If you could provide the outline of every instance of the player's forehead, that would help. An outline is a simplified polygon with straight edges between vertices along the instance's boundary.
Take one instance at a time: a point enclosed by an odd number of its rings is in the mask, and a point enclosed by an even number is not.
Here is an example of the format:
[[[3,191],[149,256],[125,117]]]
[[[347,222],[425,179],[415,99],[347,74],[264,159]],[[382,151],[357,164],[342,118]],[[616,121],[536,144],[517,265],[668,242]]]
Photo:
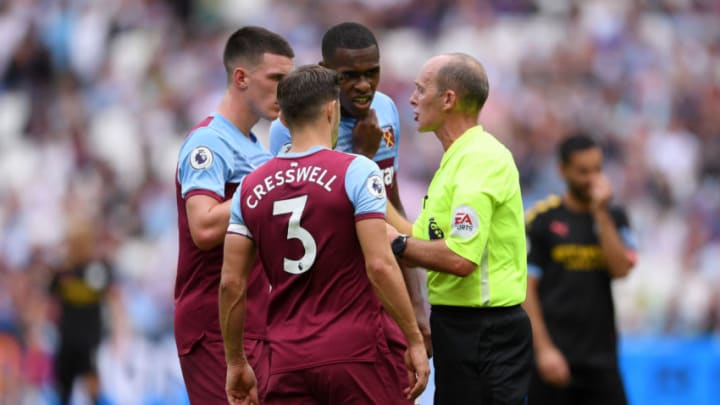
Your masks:
[[[600,147],[594,147],[585,149],[578,150],[570,154],[569,165],[573,167],[598,167],[602,165],[603,157],[603,153]]]
[[[286,56],[270,53],[264,53],[261,58],[260,61],[255,70],[267,74],[287,74],[293,69],[293,63],[292,59]]]
[[[337,48],[331,58],[325,62],[329,68],[339,71],[365,71],[379,67],[379,53],[377,45],[359,49],[341,48]]]

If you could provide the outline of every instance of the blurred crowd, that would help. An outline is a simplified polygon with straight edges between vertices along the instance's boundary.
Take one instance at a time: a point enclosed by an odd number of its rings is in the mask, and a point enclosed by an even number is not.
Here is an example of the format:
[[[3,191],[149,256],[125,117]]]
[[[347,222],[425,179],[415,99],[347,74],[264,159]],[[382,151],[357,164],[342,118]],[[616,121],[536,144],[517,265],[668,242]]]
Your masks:
[[[490,0],[294,0],[0,0],[0,345],[0,403],[51,403],[55,397],[53,360],[59,343],[60,301],[51,286],[68,261],[67,236],[76,217],[92,220],[97,230],[96,255],[109,263],[115,294],[107,294],[107,301],[116,300],[121,310],[103,310],[106,336],[97,353],[100,383],[107,402],[121,404],[179,403],[184,393],[172,336],[172,312],[177,243],[174,179],[177,151],[186,131],[215,108],[226,86],[220,52],[229,33],[243,24],[261,25],[284,35],[296,49],[296,65],[320,61],[320,38],[328,26],[347,20],[365,23],[375,31],[381,48],[381,90],[395,99],[401,112],[400,192],[411,220],[416,214],[426,186],[437,166],[443,149],[431,134],[416,134],[409,99],[418,68],[433,53],[464,51],[484,62],[490,79],[490,98],[480,118],[486,128],[510,146],[520,169],[526,206],[563,187],[556,170],[555,144],[561,138],[580,131],[595,136],[606,150],[606,169],[614,182],[616,201],[628,207],[639,245],[639,265],[631,276],[615,285],[620,328],[625,335],[706,335],[720,332],[720,69],[720,3],[713,0]],[[268,123],[260,123],[256,133],[266,142]]]

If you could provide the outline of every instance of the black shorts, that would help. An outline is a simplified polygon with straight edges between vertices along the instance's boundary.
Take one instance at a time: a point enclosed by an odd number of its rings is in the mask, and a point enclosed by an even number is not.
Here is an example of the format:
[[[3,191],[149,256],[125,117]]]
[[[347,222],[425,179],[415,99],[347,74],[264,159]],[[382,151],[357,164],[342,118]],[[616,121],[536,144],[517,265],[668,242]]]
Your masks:
[[[520,405],[525,404],[531,376],[533,355],[531,326],[527,315],[520,305],[511,307],[495,308],[476,308],[433,306],[430,319],[431,325],[435,372],[435,386],[434,405],[466,405],[471,404],[506,405]]]
[[[571,367],[571,384],[564,388],[554,387],[543,382],[535,369],[533,373],[529,395],[529,404],[536,405],[572,405],[576,404],[591,405],[626,405],[627,401],[623,383],[619,371],[615,369],[595,369]]]

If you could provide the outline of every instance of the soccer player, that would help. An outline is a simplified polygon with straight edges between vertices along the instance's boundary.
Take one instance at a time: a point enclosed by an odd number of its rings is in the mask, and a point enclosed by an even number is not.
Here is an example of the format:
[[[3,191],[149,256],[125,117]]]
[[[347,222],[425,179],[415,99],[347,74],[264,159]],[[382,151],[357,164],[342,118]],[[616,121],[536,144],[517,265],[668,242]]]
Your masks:
[[[342,117],[340,123],[337,150],[362,154],[374,160],[380,168],[388,199],[388,219],[395,223],[394,218],[402,218],[404,211],[399,195],[397,176],[399,157],[400,126],[397,107],[391,98],[376,89],[380,79],[380,59],[378,43],[372,32],[366,27],[358,23],[346,22],[331,27],[322,38],[322,60],[319,64],[340,73],[340,100]],[[424,291],[425,274],[417,269],[410,268],[402,270],[420,328],[425,338],[427,349],[431,354],[430,331],[426,306],[426,295]],[[395,359],[397,372],[404,376],[403,354],[407,345],[401,333],[387,315],[385,318],[390,347]],[[290,143],[290,133],[280,120],[274,120],[270,132],[270,150],[275,155]]]
[[[635,262],[635,247],[625,211],[618,207],[610,207],[612,192],[611,184],[602,172],[603,152],[594,140],[586,135],[578,135],[565,139],[559,146],[560,170],[568,188],[563,196],[551,196],[535,205],[527,214],[527,234],[529,243],[528,266],[528,292],[525,307],[532,322],[535,349],[536,367],[531,384],[529,399],[531,404],[590,404],[619,405],[627,403],[624,389],[617,363],[617,337],[610,280],[627,276]]]
[[[282,118],[291,131],[291,147],[243,179],[232,200],[232,215],[226,238],[220,293],[220,314],[228,366],[227,392],[230,403],[257,403],[254,375],[241,344],[245,328],[247,282],[256,253],[272,285],[268,323],[272,352],[271,374],[265,404],[396,404],[417,397],[425,387],[429,373],[428,359],[401,273],[385,239],[386,227],[384,217],[386,201],[382,175],[375,163],[362,156],[330,150],[336,141],[340,114],[336,73],[317,64],[301,68],[287,76],[277,88]],[[409,386],[404,393],[389,356],[381,307],[393,316],[408,341],[406,379],[410,377]]]
[[[217,309],[224,236],[230,216],[230,199],[242,177],[270,158],[270,154],[250,130],[262,118],[275,119],[279,111],[276,95],[277,83],[292,69],[294,53],[289,44],[278,35],[263,28],[250,26],[236,30],[227,41],[223,56],[228,85],[217,111],[198,124],[188,135],[179,152],[176,183],[179,233],[179,253],[175,292],[175,336],[183,374],[191,404],[227,404],[224,385],[226,368]],[[266,329],[266,315],[269,286],[263,271],[259,270],[251,273],[249,289],[247,328],[245,339],[249,360],[254,364],[263,391],[269,365]]]
[[[526,286],[525,233],[518,171],[510,151],[478,124],[478,116],[488,96],[488,81],[483,67],[476,59],[464,54],[447,54],[431,58],[423,66],[415,82],[416,89],[410,100],[420,132],[434,132],[445,151],[427,192],[421,213],[412,227],[412,236],[397,233],[391,227],[389,234],[393,251],[401,261],[428,269],[428,291],[431,308],[430,318],[435,370],[435,404],[524,404],[531,374],[532,338],[528,316],[520,305],[525,300]]]

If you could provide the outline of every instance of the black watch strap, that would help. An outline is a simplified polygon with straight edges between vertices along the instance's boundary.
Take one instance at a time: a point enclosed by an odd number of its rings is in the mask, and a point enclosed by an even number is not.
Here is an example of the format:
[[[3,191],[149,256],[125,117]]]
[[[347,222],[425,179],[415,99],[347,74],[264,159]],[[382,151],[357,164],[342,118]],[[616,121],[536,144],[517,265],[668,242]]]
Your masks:
[[[402,257],[403,254],[406,248],[408,236],[409,235],[401,234],[392,241],[391,246],[393,254],[398,258]]]

